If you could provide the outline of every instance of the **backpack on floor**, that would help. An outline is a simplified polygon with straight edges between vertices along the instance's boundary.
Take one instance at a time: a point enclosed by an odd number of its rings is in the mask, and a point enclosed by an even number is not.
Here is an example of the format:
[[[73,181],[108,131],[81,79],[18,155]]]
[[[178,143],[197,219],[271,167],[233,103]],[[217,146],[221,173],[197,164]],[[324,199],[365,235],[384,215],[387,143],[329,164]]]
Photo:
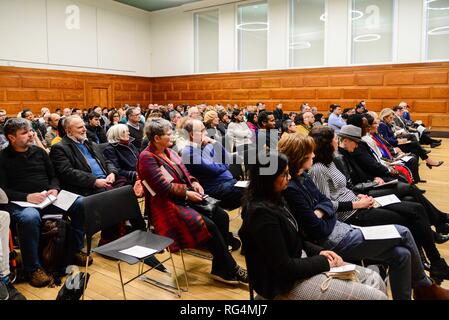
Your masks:
[[[74,233],[69,221],[62,219],[43,219],[42,224],[41,244],[42,246],[42,265],[45,270],[56,277],[59,277],[65,274],[65,270],[68,265],[72,264],[75,251],[74,248]]]

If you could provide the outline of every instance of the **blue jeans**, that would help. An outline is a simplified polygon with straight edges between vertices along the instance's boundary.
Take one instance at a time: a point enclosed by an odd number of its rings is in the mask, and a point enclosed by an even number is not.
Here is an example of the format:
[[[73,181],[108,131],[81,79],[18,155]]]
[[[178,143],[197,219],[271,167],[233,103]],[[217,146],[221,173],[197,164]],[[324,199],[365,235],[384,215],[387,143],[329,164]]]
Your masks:
[[[431,283],[426,275],[413,237],[407,228],[399,225],[394,225],[402,238],[398,239],[365,240],[360,230],[355,228],[350,231],[342,241],[333,248],[328,248],[339,254],[345,260],[351,261],[365,259],[375,260],[389,265],[389,275],[393,299],[398,300],[411,300],[411,288],[423,286],[429,286]]]
[[[67,214],[71,219],[71,225],[75,234],[75,241],[74,245],[76,250],[81,250],[84,245],[83,239],[84,237],[84,215],[82,211],[82,204],[83,198],[79,197],[69,209],[67,212],[55,206],[51,205],[41,210],[36,208],[26,208],[13,204],[8,205],[12,220],[17,226],[18,234],[24,269],[25,272],[32,272],[41,266],[39,258],[39,246],[41,230],[41,217],[46,214]]]

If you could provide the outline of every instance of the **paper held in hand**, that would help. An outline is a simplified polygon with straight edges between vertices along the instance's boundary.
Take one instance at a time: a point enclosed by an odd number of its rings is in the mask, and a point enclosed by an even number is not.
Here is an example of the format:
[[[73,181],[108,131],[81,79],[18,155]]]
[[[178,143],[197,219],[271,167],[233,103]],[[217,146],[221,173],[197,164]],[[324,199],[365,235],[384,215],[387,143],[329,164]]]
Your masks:
[[[34,204],[29,202],[23,201],[10,201],[22,207],[32,207],[42,209],[52,204],[61,209],[67,211],[73,204],[80,195],[69,192],[65,190],[61,190],[56,198],[54,195],[48,195],[44,201],[38,204]]]
[[[136,245],[137,246],[130,247],[130,248],[119,251],[121,253],[135,257],[139,259],[149,256],[157,252],[157,250],[150,248],[145,247]]]
[[[401,237],[395,226],[391,224],[392,225],[384,225],[367,227],[363,227],[353,226],[354,227],[360,229],[362,233],[365,240],[371,240],[392,239],[401,238]]]
[[[247,188],[249,184],[249,181],[238,181],[235,185],[235,187]]]
[[[374,198],[374,208],[381,207],[396,203],[400,203],[401,202],[399,198],[394,194],[390,194],[385,196],[379,197]]]

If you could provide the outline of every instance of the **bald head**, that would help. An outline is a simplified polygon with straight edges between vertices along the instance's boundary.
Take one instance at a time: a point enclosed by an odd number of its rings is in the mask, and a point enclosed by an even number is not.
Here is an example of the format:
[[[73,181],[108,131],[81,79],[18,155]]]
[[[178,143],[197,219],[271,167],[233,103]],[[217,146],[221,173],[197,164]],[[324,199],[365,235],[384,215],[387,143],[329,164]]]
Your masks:
[[[53,129],[57,129],[60,118],[60,116],[56,113],[51,113],[49,117],[49,124]]]

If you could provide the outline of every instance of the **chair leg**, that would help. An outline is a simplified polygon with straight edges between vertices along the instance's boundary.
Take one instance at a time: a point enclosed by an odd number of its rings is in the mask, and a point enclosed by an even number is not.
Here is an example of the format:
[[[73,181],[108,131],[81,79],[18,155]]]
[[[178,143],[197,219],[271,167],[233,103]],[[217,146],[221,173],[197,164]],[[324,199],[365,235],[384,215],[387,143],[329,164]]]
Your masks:
[[[186,289],[187,293],[189,289],[189,284],[188,280],[187,273],[184,260],[183,253],[181,249],[179,249],[182,261],[184,273],[186,285]]]
[[[123,293],[124,299],[125,300],[127,300],[126,297],[124,285],[122,276],[121,267],[120,261],[118,261],[118,267],[120,278],[121,285]]]
[[[83,289],[82,300],[84,300],[84,298],[87,286],[87,282],[88,276],[87,278],[88,270],[88,265],[90,256],[90,252],[88,256],[87,255],[85,270],[85,277],[83,285]]]
[[[180,299],[181,295],[181,289],[179,285],[177,274],[173,258],[172,254],[168,246],[167,249],[170,255],[170,257],[172,264],[173,269],[176,283],[176,285],[178,292],[178,296]]]

